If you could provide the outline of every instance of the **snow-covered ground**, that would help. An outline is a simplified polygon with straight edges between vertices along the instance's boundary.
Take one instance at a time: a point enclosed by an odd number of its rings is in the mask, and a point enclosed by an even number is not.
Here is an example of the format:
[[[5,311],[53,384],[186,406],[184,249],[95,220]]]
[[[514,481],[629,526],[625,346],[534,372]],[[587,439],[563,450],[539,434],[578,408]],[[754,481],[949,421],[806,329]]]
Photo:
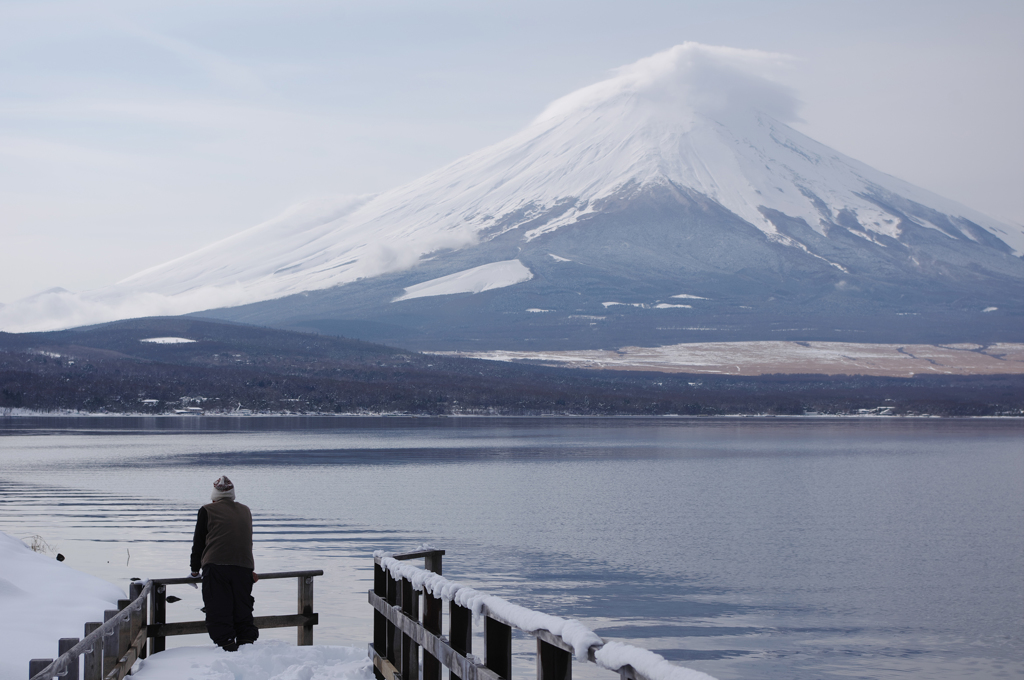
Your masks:
[[[746,375],[789,373],[904,376],[927,374],[1024,374],[1024,343],[1001,343],[985,346],[972,344],[932,345],[869,344],[865,343],[760,341],[727,343],[691,343],[650,348],[626,347],[616,350],[449,352],[436,353],[502,361],[535,361],[576,368]]]
[[[54,555],[34,552],[22,541],[0,532],[0,662],[0,678],[26,678],[31,658],[56,658],[59,637],[83,637],[84,623],[103,620],[103,611],[116,608],[117,600],[127,597],[123,591],[110,583],[75,570],[56,560]]]
[[[104,610],[116,608],[116,600],[125,598],[125,593],[106,581],[75,570],[57,561],[52,554],[35,552],[18,539],[0,532],[0,633],[0,676],[3,680],[27,677],[30,658],[57,658],[59,637],[83,637],[85,622],[102,621]],[[136,663],[133,676],[139,680],[372,680],[372,671],[365,649],[337,646],[299,647],[278,641],[259,641],[232,654],[210,644],[172,649]]]
[[[300,647],[280,641],[259,642],[241,647],[237,652],[229,653],[211,645],[200,647],[183,647],[165,651],[141,661],[132,676],[138,680],[372,680],[372,668],[365,649],[339,646],[314,646]]]

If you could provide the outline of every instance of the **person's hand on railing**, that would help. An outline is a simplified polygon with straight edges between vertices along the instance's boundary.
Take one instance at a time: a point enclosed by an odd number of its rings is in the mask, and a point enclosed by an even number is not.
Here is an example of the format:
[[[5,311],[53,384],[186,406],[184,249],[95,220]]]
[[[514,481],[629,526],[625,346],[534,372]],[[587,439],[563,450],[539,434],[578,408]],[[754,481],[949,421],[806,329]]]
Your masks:
[[[201,577],[200,573],[196,572],[192,572],[190,575],[191,578],[201,578]],[[198,589],[198,585],[195,583],[191,583],[188,585],[191,585],[194,589]]]
[[[253,577],[253,581],[254,583],[258,582],[259,578],[259,575],[255,572],[253,572],[252,577]]]

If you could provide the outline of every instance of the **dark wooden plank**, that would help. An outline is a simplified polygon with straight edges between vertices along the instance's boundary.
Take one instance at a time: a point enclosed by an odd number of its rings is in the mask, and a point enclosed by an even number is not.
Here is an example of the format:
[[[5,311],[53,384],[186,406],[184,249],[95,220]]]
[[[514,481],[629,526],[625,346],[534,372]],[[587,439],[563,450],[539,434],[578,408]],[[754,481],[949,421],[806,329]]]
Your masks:
[[[511,680],[512,658],[512,639],[511,626],[496,620],[488,616],[484,616],[485,666],[506,680]]]
[[[425,555],[425,569],[439,575],[442,575],[442,558],[445,553],[443,550],[437,550]]]
[[[537,642],[537,680],[572,680],[572,654],[543,640],[538,637]]]
[[[82,656],[82,680],[101,680],[102,643],[100,640],[96,640],[91,647],[84,652]],[[89,622],[84,625],[84,634],[86,638],[103,624],[96,622]]]
[[[432,549],[428,550],[414,551],[411,552],[396,554],[392,556],[394,559],[402,561],[410,560],[422,557],[430,559],[431,557],[436,556],[440,557],[447,553],[443,550],[439,550]]]
[[[554,634],[549,631],[540,628],[539,630],[531,632],[529,634],[547,643],[567,652],[574,653],[574,648],[563,640],[561,637]],[[592,657],[590,660],[595,661]]]
[[[53,659],[31,659],[29,662],[29,678],[31,679],[37,674],[45,670],[49,665],[53,663]]]
[[[372,661],[375,675],[386,680],[401,680],[401,676],[397,669],[384,657],[378,654],[373,644],[368,645],[369,655]]]
[[[150,595],[151,603],[151,618],[150,623],[151,627],[158,627],[166,622],[166,585],[154,581]],[[154,654],[166,650],[166,641],[162,635],[153,635],[151,630],[151,637],[149,645],[149,653]]]
[[[428,593],[424,592],[423,596],[424,608],[422,622],[426,631],[438,636],[442,635],[442,600]],[[438,659],[431,654],[425,648],[423,654],[422,680],[441,680],[442,670],[442,665]]]
[[[295,627],[306,625],[318,625],[318,613],[314,612],[308,615],[287,615],[255,617],[254,622],[257,628],[261,629],[272,628]],[[151,638],[158,636],[164,637],[178,635],[199,634],[207,632],[205,621],[192,621],[188,622],[175,622],[159,624],[150,624],[148,633]]]
[[[472,615],[471,610],[450,602],[449,638],[453,649],[464,656],[472,652]],[[463,680],[455,668],[446,663],[450,670],[449,676],[450,680]]]
[[[314,577],[310,575],[297,577],[298,593],[297,613],[301,615],[309,616],[313,614],[313,589]],[[313,623],[307,622],[297,628],[297,646],[309,646],[313,645]]]
[[[396,627],[394,622],[389,617],[387,627],[387,644],[385,650],[385,656],[391,663],[397,667],[400,663],[401,633]],[[389,572],[386,572],[387,590],[386,601],[391,606],[395,606],[399,604],[400,596],[398,582]]]
[[[58,655],[61,656],[71,650],[81,640],[78,638],[60,638],[58,642]],[[78,654],[68,660],[65,677],[78,679],[80,666]]]
[[[386,618],[383,614],[375,609],[373,617],[374,624],[373,635],[373,648],[386,653],[387,643],[387,632],[388,622]],[[387,580],[385,572],[383,568],[379,563],[374,563],[374,587],[373,592],[378,596],[385,599],[387,595]],[[385,680],[385,675],[374,665],[374,675],[377,680]]]
[[[114,624],[114,629],[111,634],[103,637],[103,650],[102,677],[106,678],[113,668],[120,656],[117,649],[119,638],[118,629],[120,624],[119,621]],[[104,623],[117,618],[119,613],[117,610],[104,610]]]
[[[137,616],[137,621],[133,617],[133,639],[140,629],[147,624],[147,613],[146,598],[142,597],[141,605],[136,613],[132,612]],[[130,584],[129,589],[130,598],[135,602],[142,595],[144,588],[144,583],[140,581],[135,581]],[[146,658],[146,651],[144,647],[139,658]]]
[[[146,638],[146,631],[142,628],[131,642],[127,651],[118,660],[113,670],[106,676],[106,680],[123,680],[130,672],[132,667],[139,658],[141,650],[145,648]]]
[[[403,634],[402,645],[401,663],[400,668],[403,678],[411,678],[416,679],[420,678],[419,667],[419,647],[409,635]],[[411,582],[404,578],[400,580],[402,612],[413,621],[419,621],[419,594],[414,590]]]
[[[274,572],[264,573],[259,573],[259,580],[265,580],[311,576],[321,576],[324,574],[323,570],[305,570],[301,571]],[[198,584],[201,583],[201,578],[184,577],[177,577],[173,578],[161,578],[151,579],[154,584],[175,585],[194,583]]]
[[[131,619],[131,613],[128,609],[132,600],[118,600],[117,605],[120,611],[119,618],[117,652],[117,659],[120,660],[127,652],[130,646],[132,640]]]

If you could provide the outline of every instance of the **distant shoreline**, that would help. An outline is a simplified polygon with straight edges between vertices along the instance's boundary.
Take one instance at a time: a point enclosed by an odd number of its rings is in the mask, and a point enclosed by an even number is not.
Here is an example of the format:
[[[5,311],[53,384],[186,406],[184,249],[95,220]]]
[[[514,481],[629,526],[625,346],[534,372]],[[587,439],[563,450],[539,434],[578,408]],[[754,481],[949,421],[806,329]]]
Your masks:
[[[366,418],[444,419],[579,419],[688,420],[735,420],[739,419],[804,420],[854,419],[869,420],[998,420],[1003,421],[1024,420],[1024,413],[991,415],[890,414],[866,413],[828,414],[816,413],[794,414],[724,414],[702,415],[678,414],[548,414],[484,414],[468,413],[446,414],[387,413],[258,413],[241,415],[229,413],[179,414],[114,413],[66,412],[59,413],[45,412],[21,412],[17,413],[0,413],[0,421],[35,418],[60,419],[107,419],[116,418],[155,419],[184,422],[206,419],[236,419],[240,420],[312,418],[317,420]]]

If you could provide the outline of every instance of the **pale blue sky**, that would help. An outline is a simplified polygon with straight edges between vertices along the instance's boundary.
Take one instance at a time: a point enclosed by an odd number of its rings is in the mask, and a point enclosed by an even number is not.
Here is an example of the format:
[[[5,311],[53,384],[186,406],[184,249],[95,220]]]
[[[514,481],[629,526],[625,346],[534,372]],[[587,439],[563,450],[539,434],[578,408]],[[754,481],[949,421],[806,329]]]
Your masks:
[[[804,101],[800,130],[854,158],[1006,221],[1024,223],[1024,6],[1020,1],[850,0],[599,1],[429,2],[290,0],[101,1],[1,0],[0,16],[0,303],[56,286],[78,291],[99,287],[268,219],[296,201],[327,194],[367,193],[388,189],[519,130],[553,99],[608,76],[609,70],[685,41],[782,52],[795,58],[782,78]]]

